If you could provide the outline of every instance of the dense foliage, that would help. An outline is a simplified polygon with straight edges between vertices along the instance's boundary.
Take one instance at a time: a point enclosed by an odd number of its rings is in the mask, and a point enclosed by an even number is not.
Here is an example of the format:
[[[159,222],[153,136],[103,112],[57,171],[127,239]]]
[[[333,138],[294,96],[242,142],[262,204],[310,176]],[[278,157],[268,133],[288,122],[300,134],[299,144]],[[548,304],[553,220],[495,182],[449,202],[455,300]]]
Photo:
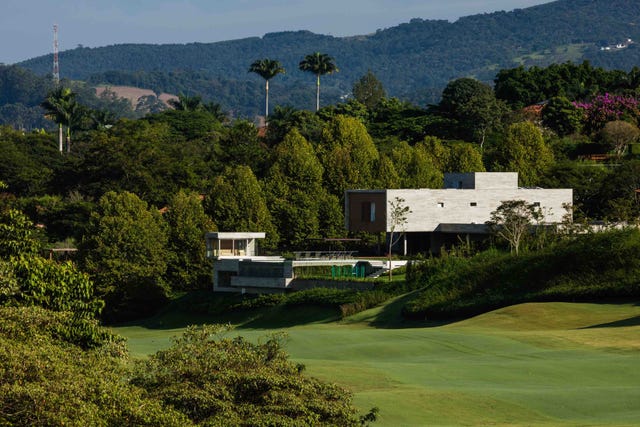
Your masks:
[[[360,426],[360,419],[356,414],[349,394],[344,390],[332,384],[323,383],[303,375],[304,366],[290,362],[287,355],[282,349],[283,336],[274,335],[259,344],[252,343],[241,337],[223,337],[225,327],[206,326],[189,328],[181,337],[176,339],[170,349],[158,352],[147,361],[139,363],[131,382],[149,391],[150,396],[187,415],[191,421],[199,425],[325,425]]]
[[[0,307],[0,424],[20,426],[77,425],[107,426],[116,425],[160,426],[224,425],[361,425],[361,418],[356,413],[350,393],[332,384],[324,383],[302,374],[304,367],[290,362],[281,345],[281,337],[270,337],[259,344],[249,342],[240,337],[224,338],[220,335],[223,328],[213,326],[189,329],[182,337],[176,338],[174,346],[132,367],[121,341],[112,341],[92,350],[85,350],[68,342],[61,333],[70,321],[68,314],[54,312],[35,307]],[[374,410],[366,419],[376,418]]]
[[[636,228],[591,234],[576,235],[547,246],[541,250],[528,252],[517,256],[495,250],[484,252],[470,258],[452,256],[430,259],[414,269],[414,280],[425,288],[405,306],[404,313],[407,318],[428,320],[467,317],[510,305],[534,301],[599,301],[618,298],[638,298],[640,294],[640,266],[638,255],[640,251],[640,232]]]

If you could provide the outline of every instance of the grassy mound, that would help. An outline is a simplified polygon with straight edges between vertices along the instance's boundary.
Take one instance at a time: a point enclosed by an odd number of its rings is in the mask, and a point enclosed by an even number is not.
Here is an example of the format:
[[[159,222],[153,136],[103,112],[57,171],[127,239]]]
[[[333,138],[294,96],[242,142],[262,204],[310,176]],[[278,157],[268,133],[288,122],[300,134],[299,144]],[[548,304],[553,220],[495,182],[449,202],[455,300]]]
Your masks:
[[[413,281],[424,286],[424,290],[404,306],[403,315],[410,319],[442,319],[468,317],[518,303],[537,301],[598,301],[604,299],[640,297],[640,230],[631,229],[578,236],[572,239],[561,241],[541,251],[514,256],[494,251],[488,251],[468,259],[451,257],[431,260],[415,269]]]

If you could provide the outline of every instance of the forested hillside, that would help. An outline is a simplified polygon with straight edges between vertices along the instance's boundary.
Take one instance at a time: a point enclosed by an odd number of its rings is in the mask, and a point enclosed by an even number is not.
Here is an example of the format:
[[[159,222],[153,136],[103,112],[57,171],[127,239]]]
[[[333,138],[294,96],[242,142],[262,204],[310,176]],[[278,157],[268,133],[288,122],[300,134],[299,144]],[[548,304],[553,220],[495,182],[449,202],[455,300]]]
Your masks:
[[[290,104],[298,108],[313,108],[313,77],[298,71],[298,62],[307,54],[318,51],[334,56],[340,72],[322,80],[324,105],[337,102],[341,96],[348,95],[354,82],[370,69],[381,80],[389,94],[421,105],[436,102],[443,87],[453,78],[470,76],[489,82],[499,69],[570,61],[579,62],[587,58],[595,65],[627,70],[640,62],[640,48],[634,43],[624,50],[600,51],[601,47],[623,42],[629,38],[640,41],[640,3],[634,0],[561,0],[525,9],[464,17],[455,22],[414,19],[410,22],[362,36],[338,38],[304,31],[273,33],[258,37],[214,43],[194,43],[182,45],[150,45],[130,44],[93,48],[82,47],[60,53],[61,75],[71,79],[87,79],[95,83],[125,84],[173,93],[199,94],[247,117],[260,113],[260,78],[246,72],[250,63],[265,56],[279,60],[288,71],[273,81],[272,98],[274,105]],[[51,70],[51,55],[27,60],[20,65],[43,75]]]

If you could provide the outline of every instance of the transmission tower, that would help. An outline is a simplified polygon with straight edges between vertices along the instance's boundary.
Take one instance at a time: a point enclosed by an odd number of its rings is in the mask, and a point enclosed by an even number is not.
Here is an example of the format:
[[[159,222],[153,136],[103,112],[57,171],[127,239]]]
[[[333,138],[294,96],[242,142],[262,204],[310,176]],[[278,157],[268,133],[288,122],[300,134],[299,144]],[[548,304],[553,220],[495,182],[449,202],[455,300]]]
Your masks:
[[[53,27],[53,37],[54,35],[53,42],[53,79],[56,86],[59,84],[60,77],[59,72],[59,59],[58,52],[59,54],[58,47],[58,26],[56,23]]]

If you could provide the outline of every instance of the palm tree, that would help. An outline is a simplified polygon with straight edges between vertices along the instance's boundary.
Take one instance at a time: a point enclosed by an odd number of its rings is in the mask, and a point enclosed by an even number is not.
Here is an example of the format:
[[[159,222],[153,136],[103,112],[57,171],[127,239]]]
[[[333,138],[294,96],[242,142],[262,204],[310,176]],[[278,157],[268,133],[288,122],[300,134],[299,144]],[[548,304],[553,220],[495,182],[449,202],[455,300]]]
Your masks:
[[[310,72],[316,75],[317,79],[316,111],[318,111],[320,107],[320,76],[323,75],[339,71],[334,62],[334,59],[326,54],[318,52],[307,55],[299,64],[299,69],[306,72]]]
[[[67,126],[67,151],[70,152],[71,136],[71,125],[72,119],[78,110],[78,105],[75,99],[76,94],[71,89],[60,86],[50,92],[40,106],[45,110],[45,116],[59,125],[59,151],[63,152],[63,126]]]
[[[176,110],[181,111],[203,111],[203,102],[201,97],[197,95],[193,96],[183,95],[185,94],[179,94],[177,99],[170,99],[166,102]]]
[[[269,104],[269,80],[281,73],[285,73],[285,70],[279,61],[266,58],[265,59],[255,60],[250,66],[249,71],[260,75],[265,81],[266,104],[265,111],[265,118],[268,118]]]

